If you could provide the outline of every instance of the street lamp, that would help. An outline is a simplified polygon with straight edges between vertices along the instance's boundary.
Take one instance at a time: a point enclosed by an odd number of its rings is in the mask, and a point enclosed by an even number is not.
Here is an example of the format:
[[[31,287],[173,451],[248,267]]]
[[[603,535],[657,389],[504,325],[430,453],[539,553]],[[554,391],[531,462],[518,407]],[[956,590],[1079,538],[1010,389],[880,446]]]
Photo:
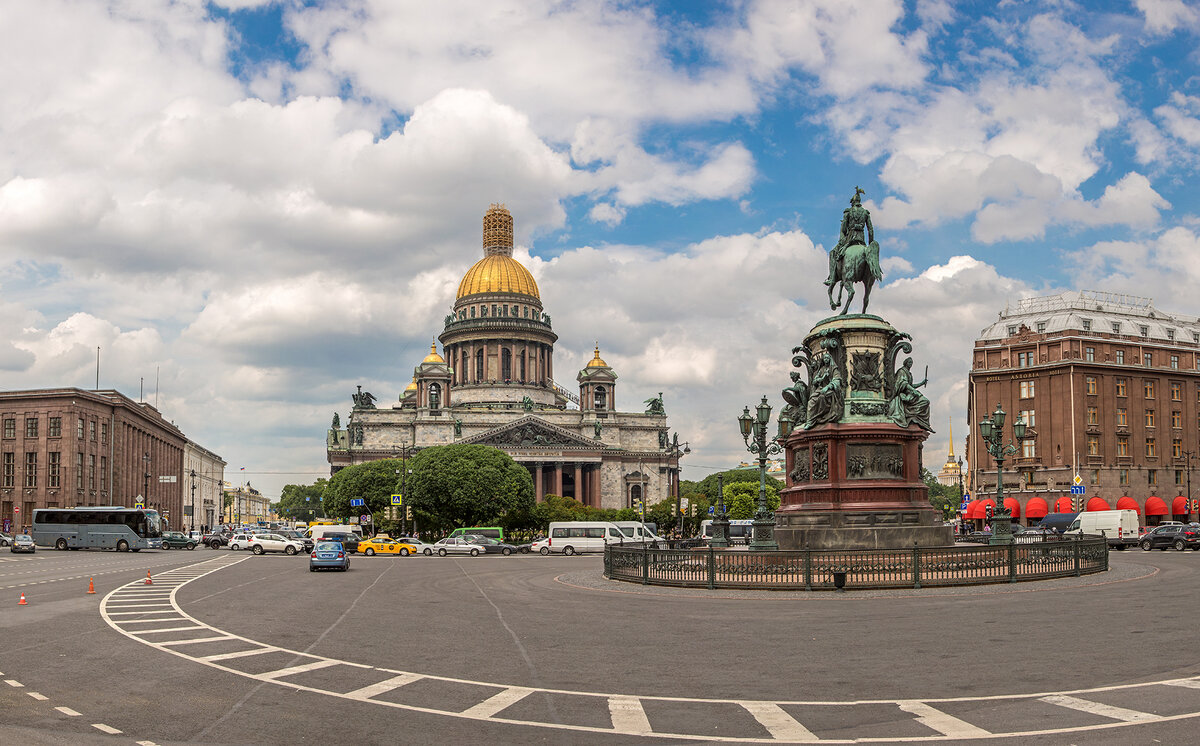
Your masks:
[[[756,406],[756,414],[752,416],[747,405],[738,420],[742,435],[748,451],[757,455],[760,474],[760,486],[757,506],[753,526],[750,550],[778,550],[779,546],[774,537],[774,513],[768,509],[765,488],[766,465],[769,455],[781,453],[784,449],[777,442],[767,442],[767,427],[770,421],[771,407],[764,395],[761,402]],[[790,434],[792,424],[790,418],[780,417],[778,440],[785,437],[784,432]]]
[[[196,492],[196,470],[190,470],[191,484],[191,496],[192,516],[191,531],[195,531],[196,509],[196,502],[195,498]]]
[[[150,455],[147,451],[144,455],[144,459],[145,465],[143,500],[144,504],[148,506],[149,504],[149,491],[150,469]]]
[[[729,534],[729,521],[723,499],[723,475],[718,474],[717,480],[718,492],[718,498],[717,505],[714,511],[714,518],[711,525],[712,534],[710,544],[714,548],[726,548],[730,547]]]
[[[989,541],[991,545],[1012,544],[1011,512],[1004,505],[1003,486],[1003,464],[1006,456],[1017,452],[1018,448],[1012,441],[1007,445],[1003,444],[1003,430],[1006,414],[998,403],[996,410],[979,423],[981,438],[988,453],[997,461],[997,489],[996,504],[992,519],[993,535]],[[1014,440],[1018,442],[1025,438],[1026,425],[1020,417],[1012,425]]]
[[[677,472],[674,486],[676,502],[676,512],[679,518],[679,536],[680,540],[684,539],[684,529],[685,523],[678,477]],[[676,459],[684,455],[690,454],[690,447],[687,441],[680,443],[678,433],[674,433],[674,438],[669,450],[668,455]]]

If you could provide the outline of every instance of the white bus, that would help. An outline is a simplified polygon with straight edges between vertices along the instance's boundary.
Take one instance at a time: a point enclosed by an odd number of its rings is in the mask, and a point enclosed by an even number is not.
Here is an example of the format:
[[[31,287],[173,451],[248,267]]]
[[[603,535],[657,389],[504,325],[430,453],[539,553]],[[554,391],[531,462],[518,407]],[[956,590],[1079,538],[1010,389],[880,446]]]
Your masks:
[[[546,555],[553,553],[562,553],[568,556],[588,552],[603,552],[606,544],[621,544],[631,540],[618,526],[610,522],[594,521],[568,521],[564,522],[550,522],[548,538],[533,542],[530,551]]]
[[[33,510],[31,534],[36,545],[51,547],[61,550],[85,548],[113,549],[122,552],[162,548],[162,523],[157,510],[104,506],[106,507],[42,508]]]
[[[731,542],[742,543],[748,543],[752,535],[753,520],[749,519],[731,519],[729,522],[729,538]],[[701,524],[701,538],[706,541],[711,541],[712,537],[712,520],[704,520]]]

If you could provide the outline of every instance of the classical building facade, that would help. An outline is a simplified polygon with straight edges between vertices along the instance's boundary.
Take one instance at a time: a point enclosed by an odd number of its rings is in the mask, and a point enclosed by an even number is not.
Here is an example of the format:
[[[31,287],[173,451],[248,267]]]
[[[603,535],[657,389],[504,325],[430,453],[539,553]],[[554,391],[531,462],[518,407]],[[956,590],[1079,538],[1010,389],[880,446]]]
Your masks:
[[[598,344],[592,360],[575,377],[578,394],[556,383],[553,354],[557,338],[533,277],[513,256],[513,218],[503,206],[493,204],[483,219],[483,258],[465,273],[441,334],[442,353],[435,344],[414,371],[412,381],[391,405],[377,406],[375,396],[361,390],[352,397],[354,405],[344,428],[337,414],[327,436],[327,457],[333,473],[346,466],[376,459],[406,456],[428,446],[461,443],[482,444],[502,449],[530,471],[538,501],[550,494],[572,497],[587,505],[608,508],[627,507],[644,498],[649,504],[677,496],[681,450],[677,435],[671,438],[661,397],[649,400],[644,412],[620,412],[617,407],[617,372],[602,359]]]
[[[185,442],[183,473],[185,493],[183,514],[187,519],[182,525],[192,528],[210,527],[214,526],[220,514],[222,503],[222,487],[224,480],[224,469],[227,464],[221,457],[189,439]]]
[[[1192,463],[1200,447],[1200,319],[1156,310],[1151,299],[1102,292],[1082,291],[1024,300],[1000,313],[998,321],[982,331],[975,343],[969,382],[968,421],[976,424],[1000,405],[1013,423],[1020,416],[1029,428],[1017,451],[1004,465],[1005,494],[1016,502],[1022,524],[1034,522],[1046,511],[1066,511],[1072,508],[1070,488],[1077,474],[1086,493],[1076,504],[1089,509],[1130,508],[1138,510],[1143,522],[1151,525],[1167,519],[1196,519],[1196,510],[1188,510]],[[977,498],[995,493],[997,469],[973,425],[967,454]]]
[[[936,478],[939,484],[950,486],[963,484],[962,479],[962,460],[956,461],[953,446],[953,440],[952,421],[948,429],[949,435],[949,449],[947,460],[943,465]]]
[[[33,508],[109,505],[132,507],[139,496],[144,496],[146,505],[171,516],[171,526],[183,525],[185,435],[148,403],[134,401],[115,390],[52,389],[0,392],[0,520],[16,526],[29,524]]]

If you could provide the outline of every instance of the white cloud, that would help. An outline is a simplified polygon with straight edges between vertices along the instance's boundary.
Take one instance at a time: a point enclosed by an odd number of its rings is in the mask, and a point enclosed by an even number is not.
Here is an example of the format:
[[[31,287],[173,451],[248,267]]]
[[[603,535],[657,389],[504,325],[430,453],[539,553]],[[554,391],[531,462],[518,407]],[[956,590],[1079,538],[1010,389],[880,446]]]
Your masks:
[[[1200,24],[1200,15],[1195,8],[1190,6],[1182,0],[1135,0],[1135,5],[1144,16],[1146,28],[1152,33],[1159,34],[1169,33],[1180,27],[1195,27]]]

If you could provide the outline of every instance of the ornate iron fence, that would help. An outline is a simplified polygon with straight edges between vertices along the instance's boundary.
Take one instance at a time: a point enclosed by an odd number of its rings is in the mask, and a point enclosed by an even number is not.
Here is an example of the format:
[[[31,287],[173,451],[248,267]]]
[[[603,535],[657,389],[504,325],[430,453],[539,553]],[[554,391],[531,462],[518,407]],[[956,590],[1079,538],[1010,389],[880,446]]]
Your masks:
[[[797,590],[834,590],[841,585],[848,589],[914,588],[1012,582],[1075,576],[1108,570],[1108,546],[1103,536],[1085,536],[1074,539],[992,546],[965,545],[942,547],[883,550],[789,550],[762,552],[706,548],[688,549],[663,549],[609,545],[604,552],[604,575],[612,579],[654,585],[688,587]]]

